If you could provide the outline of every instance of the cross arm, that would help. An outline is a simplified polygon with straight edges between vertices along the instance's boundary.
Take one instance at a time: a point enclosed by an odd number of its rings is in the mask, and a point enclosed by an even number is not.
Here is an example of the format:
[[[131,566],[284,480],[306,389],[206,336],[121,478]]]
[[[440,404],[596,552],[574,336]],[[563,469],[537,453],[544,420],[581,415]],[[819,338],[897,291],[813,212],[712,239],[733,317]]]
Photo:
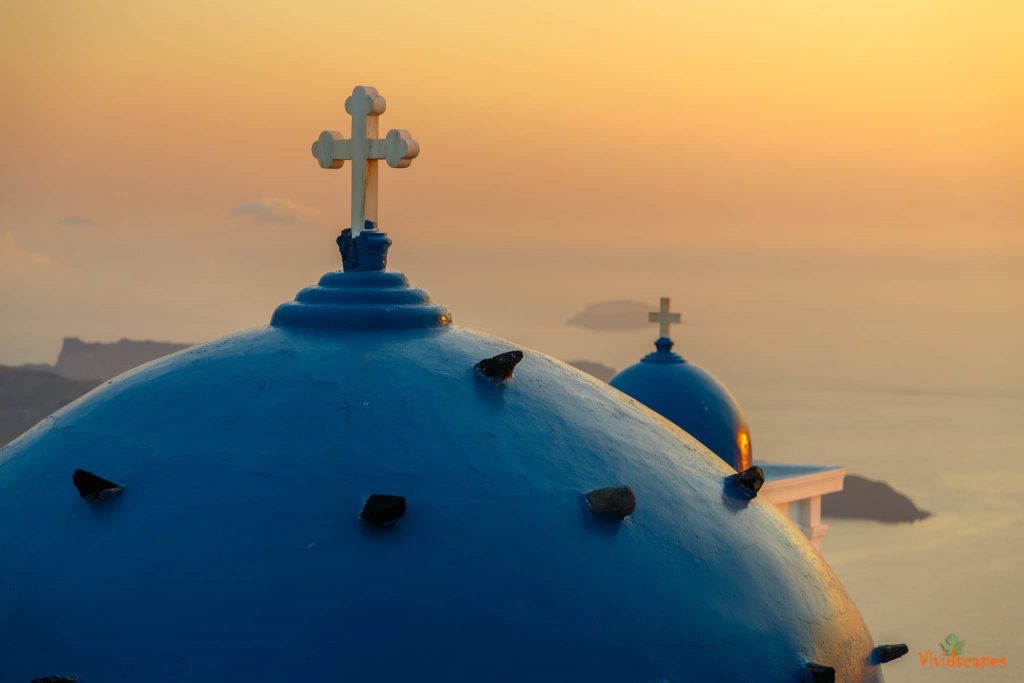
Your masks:
[[[420,150],[419,145],[412,137],[408,130],[401,129],[391,129],[383,140],[371,140],[370,145],[370,158],[377,159],[385,159],[391,168],[404,168],[409,166],[412,160],[418,156]]]
[[[408,167],[413,159],[419,154],[419,146],[407,130],[391,129],[384,139],[373,139],[368,141],[367,160],[386,160],[389,166],[396,168]],[[335,169],[342,168],[345,160],[351,160],[356,151],[353,140],[345,139],[342,133],[335,131],[323,131],[318,139],[312,146],[312,154],[318,161],[321,167]]]
[[[328,131],[324,130],[313,144],[311,150],[313,155],[318,161],[321,167],[327,169],[338,169],[343,167],[344,161],[352,159],[352,141],[344,139],[343,134],[337,131]]]

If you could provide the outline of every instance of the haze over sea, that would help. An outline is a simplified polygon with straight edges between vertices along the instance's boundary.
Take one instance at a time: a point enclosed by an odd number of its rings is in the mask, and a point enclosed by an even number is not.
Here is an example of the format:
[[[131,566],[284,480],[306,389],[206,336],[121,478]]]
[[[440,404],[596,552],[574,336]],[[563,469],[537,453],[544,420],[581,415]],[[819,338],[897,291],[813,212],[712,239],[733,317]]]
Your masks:
[[[878,643],[909,643],[911,654],[885,667],[887,681],[967,680],[980,675],[988,680],[1018,680],[1024,667],[1024,649],[1020,637],[1024,623],[1024,445],[1024,270],[1020,254],[996,251],[852,251],[780,249],[678,249],[633,253],[613,250],[576,253],[545,249],[541,243],[508,260],[425,257],[395,260],[455,311],[456,322],[489,331],[566,359],[588,359],[623,368],[651,349],[657,328],[626,332],[597,332],[566,326],[563,322],[588,303],[619,299],[649,300],[653,311],[659,296],[671,296],[674,309],[683,311],[684,325],[675,329],[676,350],[724,380],[744,406],[751,426],[755,459],[846,465],[850,472],[887,482],[934,515],[913,525],[831,520],[822,551],[856,601]],[[917,651],[934,650],[951,631],[965,640],[967,656],[1009,657],[1005,671],[931,670],[920,667]]]

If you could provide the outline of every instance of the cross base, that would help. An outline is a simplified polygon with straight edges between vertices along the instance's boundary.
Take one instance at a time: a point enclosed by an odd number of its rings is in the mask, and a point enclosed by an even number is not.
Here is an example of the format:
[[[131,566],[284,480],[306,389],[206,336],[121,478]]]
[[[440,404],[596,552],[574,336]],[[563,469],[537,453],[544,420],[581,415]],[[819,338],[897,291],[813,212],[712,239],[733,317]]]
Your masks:
[[[386,234],[378,230],[372,221],[366,220],[363,230],[353,238],[351,228],[345,228],[336,240],[342,257],[343,269],[347,271],[382,271],[386,269],[388,251],[393,241]]]

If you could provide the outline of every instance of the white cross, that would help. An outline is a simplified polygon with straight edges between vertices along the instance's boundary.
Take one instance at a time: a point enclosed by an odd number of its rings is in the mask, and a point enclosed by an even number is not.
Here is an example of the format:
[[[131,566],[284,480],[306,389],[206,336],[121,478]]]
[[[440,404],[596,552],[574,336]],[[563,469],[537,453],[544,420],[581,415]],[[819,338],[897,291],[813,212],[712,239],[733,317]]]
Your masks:
[[[649,312],[649,322],[657,322],[660,326],[660,337],[668,338],[670,334],[670,327],[671,323],[679,323],[681,319],[680,313],[670,313],[670,298],[666,297],[660,297],[660,310],[657,312]]]
[[[364,227],[364,221],[369,220],[376,224],[378,214],[377,161],[384,158],[392,168],[408,167],[419,152],[419,145],[406,130],[389,130],[384,139],[378,139],[378,117],[386,110],[386,100],[371,86],[357,86],[345,103],[346,112],[352,117],[351,139],[347,141],[339,131],[323,131],[312,147],[312,152],[322,168],[340,169],[346,160],[352,160],[351,228],[353,237],[358,236]]]

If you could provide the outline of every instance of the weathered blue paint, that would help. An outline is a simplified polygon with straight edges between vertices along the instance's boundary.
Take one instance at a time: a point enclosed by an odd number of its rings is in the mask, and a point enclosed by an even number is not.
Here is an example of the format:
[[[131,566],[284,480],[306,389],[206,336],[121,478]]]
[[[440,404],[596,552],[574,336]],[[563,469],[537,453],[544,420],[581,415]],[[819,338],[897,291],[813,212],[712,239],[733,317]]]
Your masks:
[[[5,681],[59,674],[78,676],[81,682],[282,681],[798,681],[808,660],[834,665],[843,681],[882,681],[880,669],[868,661],[874,645],[855,607],[831,571],[802,535],[768,503],[731,498],[724,483],[731,469],[681,430],[622,394],[543,354],[528,351],[507,382],[495,384],[473,369],[477,361],[517,347],[495,337],[442,325],[393,325],[431,307],[396,274],[333,273],[274,315],[275,324],[181,352],[109,381],[0,451],[0,661]],[[637,510],[624,520],[596,519],[586,507],[586,491],[626,484],[636,493]],[[363,503],[374,492],[407,498],[406,514],[389,527],[375,527],[359,520]],[[78,467],[125,486],[118,496],[92,504],[81,498],[70,480]],[[345,306],[365,327],[345,323]]]
[[[751,465],[751,445],[748,427],[739,403],[722,383],[707,371],[672,352],[673,341],[661,336],[655,343],[657,350],[644,357],[640,362],[621,371],[610,380],[611,385],[639,401],[685,430],[737,471],[742,471]]]
[[[433,303],[425,290],[410,287],[404,274],[396,272],[368,271],[333,272],[325,274],[316,286],[304,288],[296,296],[295,300],[281,305],[275,311],[270,323],[274,326],[300,327],[323,330],[391,330],[444,327],[450,325],[453,317],[445,306]],[[360,238],[368,232],[364,230]]]

